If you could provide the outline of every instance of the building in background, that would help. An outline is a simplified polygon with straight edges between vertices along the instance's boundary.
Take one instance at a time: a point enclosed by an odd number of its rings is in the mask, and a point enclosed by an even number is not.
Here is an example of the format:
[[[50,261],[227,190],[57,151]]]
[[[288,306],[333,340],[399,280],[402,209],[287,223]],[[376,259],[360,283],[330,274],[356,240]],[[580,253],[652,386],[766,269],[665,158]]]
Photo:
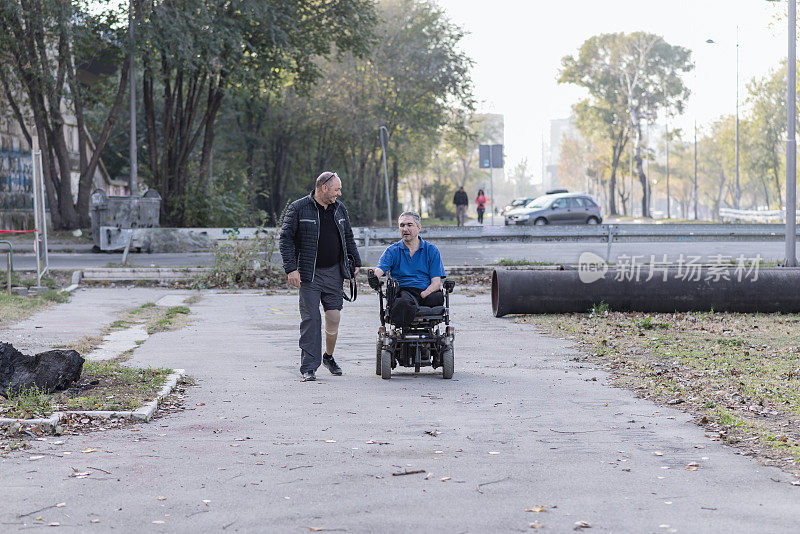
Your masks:
[[[31,150],[12,111],[0,103],[0,229],[25,230],[33,228],[33,206]],[[71,168],[70,173],[73,201],[77,200],[80,171],[77,120],[65,104],[62,103]],[[101,160],[95,173],[93,189],[103,189],[109,195],[129,195],[127,179],[111,178]],[[91,157],[94,147],[90,139],[86,157]],[[26,129],[33,135],[34,129],[32,119],[26,125]]]
[[[543,172],[543,183],[546,190],[558,188],[561,186],[559,172],[559,167],[562,143],[565,136],[580,138],[580,135],[577,129],[574,117],[562,119],[550,120],[549,144],[543,148],[544,157]]]

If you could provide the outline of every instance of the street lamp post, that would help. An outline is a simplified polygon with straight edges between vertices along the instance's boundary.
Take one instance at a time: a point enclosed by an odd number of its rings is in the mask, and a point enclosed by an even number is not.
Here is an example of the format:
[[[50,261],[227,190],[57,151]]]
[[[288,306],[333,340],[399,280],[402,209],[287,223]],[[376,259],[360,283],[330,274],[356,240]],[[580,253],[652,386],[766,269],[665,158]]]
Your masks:
[[[694,206],[694,219],[697,220],[698,218],[698,192],[697,169],[697,129],[696,118],[694,124],[694,158],[693,172]]]
[[[739,28],[737,24],[736,31],[736,108],[735,131],[735,154],[736,166],[735,170],[736,174],[736,210],[740,209],[740,177],[739,146]]]
[[[740,209],[740,152],[739,101],[739,27],[737,24],[736,29],[736,67],[735,114],[735,175],[736,179],[735,198],[735,205],[736,209]],[[707,39],[705,43],[712,44],[717,44],[713,39]]]
[[[786,219],[785,242],[785,266],[793,267],[797,266],[796,251],[796,129],[795,121],[796,113],[796,0],[789,0],[788,19],[788,65],[787,88],[787,124],[786,157]]]

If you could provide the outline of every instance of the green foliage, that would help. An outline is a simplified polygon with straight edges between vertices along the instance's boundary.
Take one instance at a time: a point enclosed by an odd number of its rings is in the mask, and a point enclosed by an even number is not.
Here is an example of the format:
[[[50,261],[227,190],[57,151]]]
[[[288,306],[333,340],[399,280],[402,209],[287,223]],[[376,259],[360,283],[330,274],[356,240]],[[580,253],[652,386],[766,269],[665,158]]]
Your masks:
[[[681,113],[690,92],[680,77],[693,69],[689,50],[683,47],[671,45],[659,36],[643,32],[599,34],[586,40],[576,55],[563,58],[558,81],[586,88],[590,96],[574,106],[579,128],[587,138],[597,138],[597,132],[602,132],[609,154],[610,178],[608,182],[609,214],[616,214],[616,173],[625,147],[630,137],[636,137],[636,161],[640,180],[647,180],[641,167],[642,155],[642,121],[653,121],[660,110],[670,113]],[[648,213],[649,202],[643,197],[644,215]]]
[[[267,97],[287,84],[303,92],[320,77],[322,58],[352,52],[359,55],[366,51],[375,19],[374,5],[368,0],[238,0],[223,4],[209,0],[190,2],[150,2],[135,0],[138,22],[140,54],[143,62],[143,102],[146,130],[146,150],[150,185],[158,189],[164,200],[162,214],[167,224],[181,225],[206,218],[214,209],[208,201],[213,197],[211,169],[217,118],[225,97],[231,90],[250,95]],[[217,206],[223,214],[230,215],[229,197]],[[243,111],[250,113],[255,107]]]
[[[27,419],[32,418],[39,418],[49,416],[52,410],[49,400],[49,396],[37,387],[33,386],[31,388],[19,391],[8,389],[4,395],[6,399],[0,406],[0,412],[3,417]]]
[[[195,287],[200,288],[218,287],[233,288],[269,286],[283,279],[283,271],[271,263],[274,259],[277,246],[277,233],[270,230],[264,230],[254,239],[231,239],[217,244],[214,249],[214,260],[211,272],[196,281]]]
[[[639,320],[635,320],[633,321],[637,328],[645,330],[650,330],[654,329],[659,328],[665,329],[669,327],[669,324],[664,322],[658,322],[654,321],[652,317],[646,316]]]
[[[590,310],[590,314],[593,315],[607,314],[610,310],[609,306],[606,302],[602,301],[598,304],[594,304]]]

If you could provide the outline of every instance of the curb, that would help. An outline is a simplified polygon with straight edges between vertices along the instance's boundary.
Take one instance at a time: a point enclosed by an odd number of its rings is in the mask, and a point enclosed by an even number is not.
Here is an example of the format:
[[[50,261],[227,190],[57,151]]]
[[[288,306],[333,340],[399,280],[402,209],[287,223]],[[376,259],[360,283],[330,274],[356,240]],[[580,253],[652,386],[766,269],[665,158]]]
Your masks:
[[[167,378],[164,385],[155,398],[147,404],[135,410],[129,411],[63,411],[55,412],[48,418],[23,419],[5,418],[0,418],[0,427],[8,427],[16,423],[23,425],[44,427],[54,431],[60,420],[68,415],[81,415],[111,419],[132,419],[147,422],[151,420],[162,399],[173,392],[179,379],[185,375],[185,369],[176,369]]]

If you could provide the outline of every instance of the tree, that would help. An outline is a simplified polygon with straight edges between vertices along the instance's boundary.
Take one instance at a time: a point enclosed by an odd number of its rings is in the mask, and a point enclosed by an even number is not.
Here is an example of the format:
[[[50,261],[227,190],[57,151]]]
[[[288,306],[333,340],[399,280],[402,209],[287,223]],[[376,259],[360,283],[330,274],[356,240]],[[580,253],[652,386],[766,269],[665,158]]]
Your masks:
[[[693,68],[688,49],[668,44],[659,36],[642,32],[636,32],[631,34],[619,33],[595,36],[585,41],[576,57],[568,56],[562,59],[562,67],[558,82],[579,85],[589,90],[589,97],[575,106],[580,131],[589,131],[602,124],[611,147],[611,166],[609,214],[616,214],[613,190],[616,185],[616,170],[630,134],[635,135],[636,143],[635,158],[637,173],[643,189],[642,202],[643,216],[649,216],[649,203],[647,181],[642,164],[642,122],[654,120],[658,111],[681,112],[689,93],[680,76]]]
[[[470,60],[457,48],[463,32],[449,22],[442,11],[434,3],[406,0],[386,0],[376,5],[381,21],[374,29],[373,47],[363,56],[347,52],[328,58],[317,58],[316,65],[322,75],[315,83],[302,87],[290,79],[278,86],[232,92],[228,107],[223,105],[220,156],[245,153],[248,178],[259,193],[257,201],[273,220],[280,214],[288,199],[300,194],[307,194],[314,178],[324,169],[335,170],[342,176],[346,202],[352,219],[361,224],[385,217],[386,196],[378,132],[379,126],[386,126],[390,135],[386,153],[392,201],[396,206],[399,183],[416,171],[427,180],[427,168],[436,153],[445,126],[458,108],[471,106],[469,71]]]
[[[120,109],[127,83],[128,65],[123,59],[124,47],[118,33],[118,13],[103,2],[95,2],[91,15],[85,2],[71,2],[67,0],[4,0],[0,5],[0,28],[5,29],[0,36],[0,87],[30,147],[34,146],[34,135],[42,154],[42,166],[47,200],[53,225],[58,229],[71,229],[89,226],[89,200],[101,154]],[[95,60],[102,53],[104,63],[115,65],[122,64],[116,85],[116,91],[98,136],[91,142],[84,115],[85,102],[91,99],[88,87],[82,83],[79,68]],[[71,172],[74,167],[70,157],[66,116],[75,113],[77,127],[79,176],[77,198],[73,197]],[[27,129],[31,117],[36,132]],[[90,145],[93,150],[89,157]]]
[[[222,3],[209,0],[134,0],[138,37],[143,65],[143,85],[147,162],[150,184],[160,190],[164,199],[162,215],[168,224],[181,224],[185,222],[187,193],[194,193],[194,198],[206,198],[216,121],[224,96],[232,87],[270,94],[280,83],[291,83],[301,88],[312,83],[321,75],[318,58],[350,51],[360,54],[367,50],[374,21],[374,5],[368,0],[237,0]],[[192,167],[194,150],[202,142],[196,169]]]
[[[709,131],[702,136],[698,143],[698,181],[699,195],[703,196],[712,210],[712,218],[719,219],[719,209],[723,206],[726,195],[729,199],[728,206],[734,205],[731,199],[736,198],[730,178],[734,174],[735,164],[733,146],[735,122],[734,116],[725,116],[714,122],[711,126]]]
[[[764,193],[765,203],[769,206],[771,196],[777,200],[777,209],[782,208],[781,172],[785,160],[786,102],[785,92],[786,78],[786,68],[785,63],[782,67],[772,70],[765,78],[752,80],[748,86],[748,93],[747,101],[750,105],[749,115],[743,123],[744,142],[743,153],[746,168],[756,177]],[[770,180],[774,188],[770,185]]]

